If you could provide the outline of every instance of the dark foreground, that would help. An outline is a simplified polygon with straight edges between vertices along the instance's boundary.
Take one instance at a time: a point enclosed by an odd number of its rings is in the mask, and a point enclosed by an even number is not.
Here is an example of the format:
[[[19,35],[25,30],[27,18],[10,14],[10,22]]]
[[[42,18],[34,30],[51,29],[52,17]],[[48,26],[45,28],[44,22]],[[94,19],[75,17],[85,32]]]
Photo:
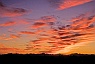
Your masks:
[[[95,64],[95,55],[94,55],[90,54],[92,55],[82,54],[78,54],[64,55],[59,54],[55,55],[49,54],[3,54],[5,55],[0,55],[0,64]]]

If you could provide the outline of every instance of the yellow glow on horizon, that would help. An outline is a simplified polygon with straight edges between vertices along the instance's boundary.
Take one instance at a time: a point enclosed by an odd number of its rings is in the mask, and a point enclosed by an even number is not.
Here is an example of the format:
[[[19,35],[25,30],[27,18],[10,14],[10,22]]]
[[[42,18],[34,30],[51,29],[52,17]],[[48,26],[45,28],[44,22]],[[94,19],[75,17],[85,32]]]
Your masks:
[[[89,54],[95,54],[95,49],[94,51],[95,48],[93,44],[91,43],[95,42],[95,41],[90,41],[87,43],[88,42],[78,43],[74,45],[71,45],[65,48],[63,48],[63,49],[53,53],[56,54],[60,54],[58,53],[62,54],[66,54],[66,55],[74,53]]]

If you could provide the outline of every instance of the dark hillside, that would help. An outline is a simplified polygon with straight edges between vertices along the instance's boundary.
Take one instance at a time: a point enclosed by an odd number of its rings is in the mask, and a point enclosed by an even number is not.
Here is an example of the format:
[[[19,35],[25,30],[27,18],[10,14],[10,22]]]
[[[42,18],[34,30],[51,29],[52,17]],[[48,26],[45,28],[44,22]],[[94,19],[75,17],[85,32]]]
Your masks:
[[[3,64],[7,63],[8,64],[15,64],[13,63],[18,64],[95,64],[95,55],[91,54],[92,55],[82,54],[78,54],[64,55],[59,54],[55,55],[51,54],[46,54],[42,53],[44,54],[8,54],[0,55],[0,61],[1,63],[0,64],[2,63]]]

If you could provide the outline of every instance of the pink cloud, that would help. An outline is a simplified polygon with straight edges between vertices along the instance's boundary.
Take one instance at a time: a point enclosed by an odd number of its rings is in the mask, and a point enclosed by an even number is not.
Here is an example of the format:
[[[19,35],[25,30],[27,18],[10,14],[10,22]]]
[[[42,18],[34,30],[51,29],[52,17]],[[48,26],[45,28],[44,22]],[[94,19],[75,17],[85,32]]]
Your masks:
[[[29,24],[29,22],[25,20],[20,20],[19,19],[18,24],[27,24],[25,25]]]
[[[76,6],[87,3],[93,1],[91,0],[79,0],[81,1],[77,0],[65,0],[61,3],[60,4],[58,8],[58,10],[62,10],[65,9]]]
[[[0,26],[6,27],[7,26],[11,26],[16,25],[16,22],[10,21],[2,24],[0,24]]]
[[[0,24],[0,26],[5,27],[12,26],[16,25],[14,26],[21,25],[28,25],[30,23],[26,20],[22,19],[23,20],[19,20],[7,21],[4,23]]]

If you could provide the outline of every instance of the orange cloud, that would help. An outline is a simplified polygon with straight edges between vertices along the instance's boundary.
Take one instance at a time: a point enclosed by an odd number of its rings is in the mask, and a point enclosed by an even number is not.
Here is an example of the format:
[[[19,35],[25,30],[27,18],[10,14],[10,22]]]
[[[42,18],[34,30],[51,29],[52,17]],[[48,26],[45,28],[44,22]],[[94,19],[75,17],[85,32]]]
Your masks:
[[[88,28],[92,27],[90,26],[95,27],[91,25],[95,22],[95,16],[91,16],[93,17],[85,18],[80,19],[82,18],[75,18],[78,19],[72,22],[74,23],[70,26],[75,27],[71,29],[74,29],[75,28],[79,30],[80,29],[84,29],[82,28],[86,29],[88,26]]]
[[[70,35],[66,35],[64,37],[64,32],[62,36],[60,35],[61,38],[59,38],[63,40],[62,43],[63,45],[67,45],[65,47],[59,50],[51,52],[55,54],[60,53],[66,53],[70,52],[70,51],[73,46],[76,47],[78,45],[82,46],[83,43],[84,45],[89,42],[92,41],[94,41],[95,37],[94,39],[95,35],[94,31],[95,33],[95,28],[94,24],[95,20],[95,16],[90,16],[92,17],[85,17],[81,19],[78,18],[78,19],[73,22],[73,24],[71,24],[69,28],[71,29],[64,29],[63,32],[66,31],[68,31],[68,34],[70,33]],[[67,44],[68,42],[69,44],[70,45]],[[73,43],[75,44],[70,44]]]
[[[56,20],[56,18],[52,16],[44,16],[39,19],[33,21],[35,21],[33,25],[28,27],[30,29],[41,28],[49,25],[53,25]]]
[[[6,34],[2,35],[0,35],[0,40],[3,40],[5,38]]]
[[[5,45],[0,43],[0,48],[6,47],[5,46]]]
[[[33,32],[26,31],[23,31],[19,32],[19,34],[36,34]]]
[[[25,50],[17,48],[7,47],[3,47],[1,48],[0,46],[0,54],[4,54],[11,53],[16,53],[23,54],[27,53]]]
[[[16,35],[12,34],[11,33],[10,38],[20,38],[20,35]]]
[[[0,24],[0,26],[6,27],[7,26],[11,26],[16,25],[16,22],[10,21],[2,24]]]
[[[31,53],[42,53],[43,52],[48,53],[50,50],[50,46],[52,46],[47,43],[46,43],[45,39],[44,41],[40,40],[33,40],[35,41],[30,41],[28,46],[27,46],[25,50],[29,51],[30,49]],[[32,50],[32,51],[31,52],[31,50]]]
[[[72,24],[71,25],[67,25],[63,27],[63,26],[59,28],[59,26],[57,29],[53,28],[55,29],[51,28],[52,29],[34,30],[33,32],[29,31],[21,31],[18,33],[19,35],[10,34],[10,37],[8,38],[5,37],[6,35],[1,36],[0,39],[9,40],[17,38],[20,38],[20,35],[27,34],[25,35],[29,34],[31,36],[33,34],[37,35],[38,36],[37,40],[33,40],[29,42],[28,47],[27,45],[25,51],[26,51],[30,52],[30,50],[32,54],[32,52],[35,53],[43,53],[41,52],[48,53],[58,53],[62,51],[62,49],[64,49],[66,50],[62,52],[68,52],[69,50],[68,51],[69,46],[76,45],[77,43],[81,43],[91,41],[93,41],[95,36],[95,28],[94,24],[95,20],[95,16],[90,16],[88,17],[74,18],[78,20],[73,20]],[[43,27],[47,25],[47,23],[41,22],[36,22],[32,25],[35,26],[37,26],[39,29],[39,27]],[[9,53],[9,50],[12,50],[11,48],[4,47],[6,48],[1,48],[1,50],[5,50],[4,49],[8,51]],[[23,23],[23,21],[20,23],[25,24],[27,24],[26,20],[25,23]],[[7,26],[11,26],[10,22]],[[2,45],[1,45],[2,47],[4,46]],[[5,24],[7,24],[6,22]],[[14,48],[13,51],[14,50],[15,50]]]
[[[87,2],[91,2],[93,0],[79,0],[81,1],[77,0],[65,0],[61,3],[60,4],[58,10],[61,10],[65,9],[76,6],[87,3]]]
[[[10,40],[18,38],[20,38],[20,35],[9,34],[11,35],[8,37],[7,38],[5,33],[4,35],[0,36],[0,40]]]
[[[41,32],[44,32],[42,33],[38,33],[40,31],[36,31],[35,30],[35,34],[37,32],[37,34],[39,34],[39,38],[36,40],[29,42],[29,44],[26,48],[26,50],[35,50],[34,54],[35,53],[43,53],[41,52],[48,53],[59,53],[63,52],[66,53],[70,51],[69,47],[70,48],[72,48],[75,44],[75,47],[78,43],[80,44],[86,42],[84,43],[91,41],[93,41],[95,36],[95,28],[94,24],[95,20],[95,16],[91,16],[85,17],[83,16],[79,18],[75,18],[78,20],[73,20],[73,23],[71,25],[67,25],[63,27],[63,26],[57,29],[51,29],[53,28],[46,30],[43,29]],[[38,23],[37,25],[39,25]]]
[[[37,22],[33,24],[34,25],[30,27],[32,28],[40,28],[46,26],[47,26],[47,24],[42,22]]]
[[[29,22],[23,19],[24,20],[18,20],[8,21],[4,23],[0,24],[0,26],[4,27],[11,26],[17,25],[15,26],[20,25],[28,25],[29,23]],[[10,30],[9,29],[9,31],[10,31]]]
[[[17,48],[8,47],[2,43],[0,43],[0,54],[4,54],[11,53],[25,53],[25,51],[21,49]]]

